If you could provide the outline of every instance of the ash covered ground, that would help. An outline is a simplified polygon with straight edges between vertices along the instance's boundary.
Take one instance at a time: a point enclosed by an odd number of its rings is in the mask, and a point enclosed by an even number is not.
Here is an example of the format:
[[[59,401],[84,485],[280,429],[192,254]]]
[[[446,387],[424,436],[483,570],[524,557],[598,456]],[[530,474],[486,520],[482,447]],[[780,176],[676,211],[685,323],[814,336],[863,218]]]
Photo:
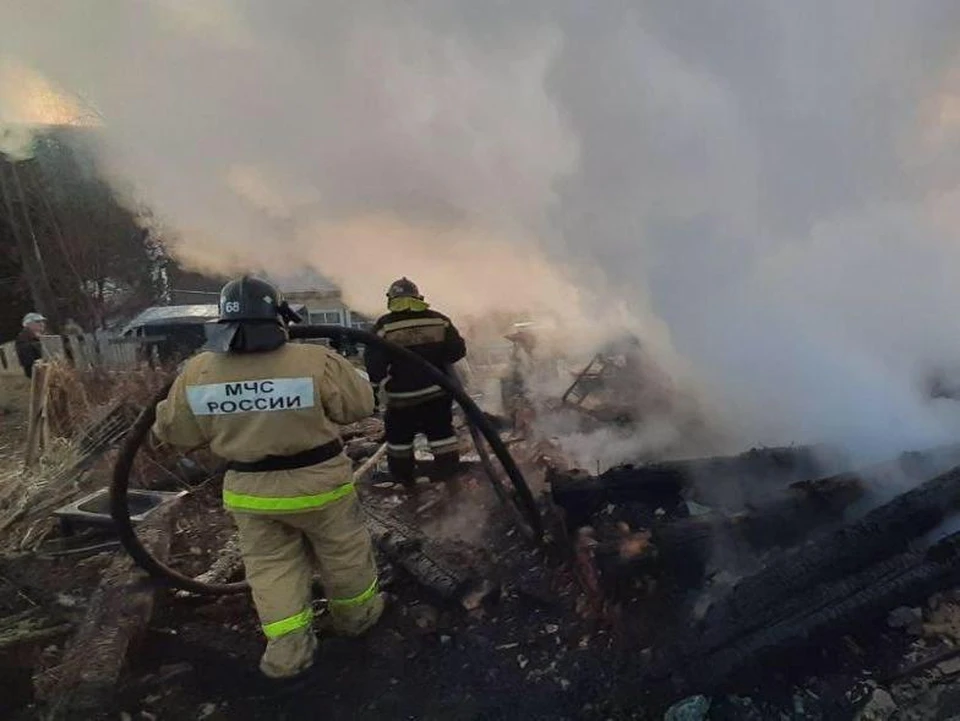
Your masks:
[[[903,456],[875,467],[851,471],[818,448],[757,449],[737,456],[646,462],[595,473],[574,469],[561,444],[526,428],[527,436],[503,432],[533,488],[547,531],[544,545],[533,544],[493,492],[476,458],[469,458],[460,497],[427,483],[411,496],[378,469],[362,481],[361,493],[376,533],[388,609],[381,623],[363,639],[338,638],[323,631],[323,594],[317,600],[322,649],[310,681],[294,695],[278,697],[255,671],[263,640],[248,596],[200,597],[156,588],[153,606],[125,651],[118,675],[95,709],[71,710],[57,706],[77,659],[76,635],[96,614],[100,591],[124,556],[110,532],[90,528],[66,537],[54,523],[32,548],[9,549],[0,559],[0,648],[6,714],[22,721],[45,718],[214,719],[400,718],[425,719],[907,719],[950,718],[960,712],[960,597],[946,573],[904,587],[902,569],[953,569],[952,555],[927,558],[953,531],[947,511],[930,516],[924,495],[885,519],[864,521],[891,499],[870,486],[894,475],[908,488],[929,486],[950,502],[960,450],[950,447]],[[871,601],[832,612],[842,598],[825,578],[831,564],[796,566],[814,580],[770,605],[759,632],[783,631],[755,644],[758,629],[722,611],[743,580],[789,565],[797,549],[832,549],[842,529],[883,527],[910,539],[906,545],[870,551],[866,570],[840,573],[840,587]],[[201,574],[226,554],[233,528],[219,507],[218,475],[199,460],[164,467],[192,469],[178,480],[190,492],[178,502],[169,550],[170,564],[191,575]],[[373,422],[349,430],[348,449],[360,467],[379,445],[381,426]],[[14,411],[3,418],[9,465],[20,463],[25,419]],[[700,648],[699,638],[724,630],[733,617],[730,641]],[[752,491],[725,505],[722,484],[747,485]],[[817,590],[823,609],[796,608],[797,600]],[[151,586],[135,574],[127,580],[131,595]],[[931,527],[923,534],[904,527],[903,517]],[[424,572],[423,557],[439,564],[442,574]],[[589,413],[589,432],[610,422]],[[616,419],[614,432],[623,437],[633,431]],[[111,620],[100,621],[109,636]]]

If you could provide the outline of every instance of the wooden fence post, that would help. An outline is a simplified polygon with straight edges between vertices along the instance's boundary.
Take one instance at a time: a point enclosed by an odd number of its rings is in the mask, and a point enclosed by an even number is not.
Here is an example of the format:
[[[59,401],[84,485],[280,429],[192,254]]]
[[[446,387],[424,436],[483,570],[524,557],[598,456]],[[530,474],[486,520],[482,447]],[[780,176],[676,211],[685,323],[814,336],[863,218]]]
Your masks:
[[[35,464],[39,456],[39,447],[41,440],[41,424],[46,405],[45,398],[48,391],[48,367],[45,362],[37,361],[33,367],[31,377],[27,439],[25,455],[25,467],[30,468]]]

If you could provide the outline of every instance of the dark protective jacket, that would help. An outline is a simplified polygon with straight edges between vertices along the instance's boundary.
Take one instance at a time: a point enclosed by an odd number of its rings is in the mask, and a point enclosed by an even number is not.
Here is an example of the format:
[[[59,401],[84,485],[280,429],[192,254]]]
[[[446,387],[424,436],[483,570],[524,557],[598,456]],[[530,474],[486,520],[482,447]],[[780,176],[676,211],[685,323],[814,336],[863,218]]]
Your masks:
[[[433,310],[427,309],[420,311],[409,310],[389,313],[376,320],[373,332],[385,340],[404,347],[416,353],[441,371],[465,357],[466,349],[464,340],[450,319],[442,314]],[[365,364],[372,384],[379,385],[384,381],[388,405],[394,406],[411,405],[442,396],[445,392],[420,369],[411,363],[402,361],[394,362],[382,350],[368,346],[365,351]]]
[[[25,327],[17,336],[15,342],[15,347],[19,363],[23,369],[26,377],[30,378],[32,375],[33,366],[35,362],[42,359],[42,346],[41,341],[28,330]]]

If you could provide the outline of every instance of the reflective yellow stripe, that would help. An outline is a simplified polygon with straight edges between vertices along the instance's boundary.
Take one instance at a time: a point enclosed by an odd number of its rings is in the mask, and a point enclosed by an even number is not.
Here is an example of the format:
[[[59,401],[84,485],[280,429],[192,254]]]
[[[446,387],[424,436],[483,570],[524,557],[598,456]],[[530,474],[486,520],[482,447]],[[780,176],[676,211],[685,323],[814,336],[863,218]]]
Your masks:
[[[313,618],[312,610],[309,608],[297,614],[268,624],[263,624],[262,628],[264,633],[268,639],[275,639],[310,626]]]
[[[375,578],[369,587],[365,591],[358,595],[350,598],[342,599],[330,599],[327,603],[331,606],[345,607],[361,605],[373,599],[377,592],[378,580]]]
[[[388,456],[405,458],[414,456],[414,445],[396,446],[388,444],[387,451]]]
[[[406,297],[392,299],[388,301],[388,309],[393,312],[400,312],[409,310],[421,312],[429,308],[429,304],[422,300],[416,298]]]
[[[278,497],[269,497],[241,494],[226,490],[223,491],[223,500],[225,507],[238,510],[273,511],[292,511],[316,509],[327,505],[355,491],[353,484],[349,483],[322,494],[302,496]]]
[[[403,320],[386,323],[381,327],[381,333],[386,334],[395,331],[413,328],[444,327],[448,325],[448,321],[441,318],[427,317],[425,318],[419,318]]]

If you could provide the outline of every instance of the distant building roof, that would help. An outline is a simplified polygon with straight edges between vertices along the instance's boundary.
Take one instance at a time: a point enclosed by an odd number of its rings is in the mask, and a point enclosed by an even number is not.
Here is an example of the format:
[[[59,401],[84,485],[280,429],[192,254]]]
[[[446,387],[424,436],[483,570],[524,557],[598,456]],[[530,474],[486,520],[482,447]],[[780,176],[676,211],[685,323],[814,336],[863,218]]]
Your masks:
[[[124,327],[120,335],[125,335],[141,327],[156,325],[194,324],[215,321],[219,316],[219,306],[215,304],[204,304],[200,305],[186,305],[154,306],[143,311]],[[290,303],[291,308],[296,312],[305,314],[305,305],[298,303]]]
[[[204,304],[202,305],[191,305],[157,306],[146,309],[137,316],[122,330],[121,335],[125,335],[138,328],[152,325],[188,323],[204,323],[217,318],[219,313],[218,304]]]

